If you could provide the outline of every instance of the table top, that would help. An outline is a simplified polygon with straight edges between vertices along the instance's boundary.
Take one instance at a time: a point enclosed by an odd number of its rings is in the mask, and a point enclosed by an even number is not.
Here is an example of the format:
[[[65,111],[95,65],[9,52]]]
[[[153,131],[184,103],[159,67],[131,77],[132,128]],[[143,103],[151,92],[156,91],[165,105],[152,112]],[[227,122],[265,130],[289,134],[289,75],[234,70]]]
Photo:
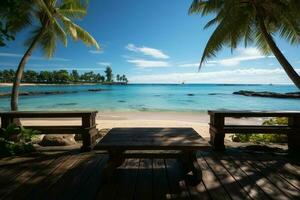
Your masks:
[[[94,149],[99,150],[115,150],[119,149],[128,150],[198,150],[210,147],[207,141],[202,138],[193,128],[112,128],[98,143]]]

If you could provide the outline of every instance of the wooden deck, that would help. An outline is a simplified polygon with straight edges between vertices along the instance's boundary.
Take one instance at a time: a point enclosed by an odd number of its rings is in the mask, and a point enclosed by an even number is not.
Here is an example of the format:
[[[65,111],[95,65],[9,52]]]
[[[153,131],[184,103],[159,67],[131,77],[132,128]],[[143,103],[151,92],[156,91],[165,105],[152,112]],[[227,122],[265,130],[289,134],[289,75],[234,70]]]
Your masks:
[[[99,152],[80,153],[78,149],[59,151],[50,148],[41,153],[24,157],[0,159],[0,199],[87,199],[140,199],[144,200],[151,199],[271,199],[300,199],[300,168],[299,161],[290,160],[285,156],[264,153],[260,154],[249,153],[238,150],[228,150],[224,153],[218,153],[211,151],[198,152],[198,162],[202,170],[203,176],[202,182],[195,186],[188,185],[183,177],[180,163],[174,159],[127,159],[122,166],[118,168],[111,181],[104,184],[101,177],[101,172],[107,160],[107,154]]]

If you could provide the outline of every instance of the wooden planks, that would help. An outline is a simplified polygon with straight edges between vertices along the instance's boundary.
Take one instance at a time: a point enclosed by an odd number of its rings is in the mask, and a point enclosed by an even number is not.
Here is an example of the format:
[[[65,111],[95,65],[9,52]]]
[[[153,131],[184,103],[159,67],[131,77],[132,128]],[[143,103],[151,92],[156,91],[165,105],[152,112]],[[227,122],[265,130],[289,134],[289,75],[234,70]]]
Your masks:
[[[167,199],[170,195],[167,178],[167,170],[165,164],[165,160],[163,159],[153,159],[153,175],[152,179],[153,183],[152,189],[153,187],[153,199]]]
[[[140,161],[140,159],[127,159],[124,164],[125,165],[121,166],[118,170],[119,170],[118,182],[116,190],[116,198],[114,199],[119,199],[126,200],[133,199],[135,192],[136,184],[138,173]]]
[[[218,178],[220,182],[223,186],[224,188],[231,197],[233,199],[251,199],[250,196],[248,196],[247,192],[242,188],[238,182],[228,171],[221,163],[218,159],[210,154],[202,154],[202,155],[205,160],[207,164],[213,172]]]
[[[101,150],[115,150],[116,148],[130,150],[198,150],[211,147],[194,129],[190,128],[112,128],[98,143],[94,149]]]
[[[139,166],[139,170],[137,176],[135,189],[134,196],[133,198],[136,199],[151,200],[152,198],[153,193],[152,184],[152,171],[153,173],[152,166],[152,159],[140,159]]]
[[[85,116],[95,114],[98,112],[96,111],[11,111],[7,112],[0,112],[0,117],[19,118],[60,118],[58,117],[67,118],[76,118]]]
[[[269,199],[269,198],[263,191],[260,187],[256,185],[256,181],[247,176],[247,174],[233,161],[231,159],[228,155],[221,153],[216,153],[218,154],[214,154],[221,163],[236,181],[243,189],[252,199]]]
[[[1,160],[0,170],[1,174],[0,184],[2,193],[0,199],[125,199],[222,199],[300,199],[300,190],[299,186],[300,174],[297,166],[286,157],[266,154],[260,155],[241,152],[230,152],[218,153],[211,151],[198,152],[198,163],[202,170],[202,181],[195,185],[189,185],[184,175],[181,163],[175,159],[148,159],[134,158],[128,159],[116,170],[113,178],[107,183],[103,182],[101,172],[107,160],[106,154],[96,152],[82,153],[73,152],[27,159],[21,158],[12,159],[6,164]]]

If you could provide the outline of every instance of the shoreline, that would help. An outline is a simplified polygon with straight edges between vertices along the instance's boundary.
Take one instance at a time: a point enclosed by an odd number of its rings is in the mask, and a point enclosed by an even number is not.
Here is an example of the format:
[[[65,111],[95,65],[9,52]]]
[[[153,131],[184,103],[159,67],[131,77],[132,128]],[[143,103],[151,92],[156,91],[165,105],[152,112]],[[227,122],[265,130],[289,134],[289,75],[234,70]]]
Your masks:
[[[241,84],[235,83],[237,84],[225,83],[187,83],[183,85],[211,85],[228,86],[266,86],[270,85],[275,86],[293,86],[293,84],[270,84],[258,84],[252,83],[254,84]],[[94,83],[22,83],[19,85],[24,86],[34,86],[53,85],[110,85],[112,84]],[[182,85],[181,83],[128,83],[125,85]],[[0,87],[6,87],[11,86],[14,84],[12,83],[0,83]],[[123,85],[121,84],[114,84],[117,85]]]
[[[62,83],[64,84],[54,83],[21,83],[20,86],[45,86],[52,85],[57,86],[62,85],[60,86],[68,85],[72,86],[73,85],[104,85],[106,84],[98,83],[74,83],[66,84]],[[0,87],[12,87],[13,83],[0,83]]]

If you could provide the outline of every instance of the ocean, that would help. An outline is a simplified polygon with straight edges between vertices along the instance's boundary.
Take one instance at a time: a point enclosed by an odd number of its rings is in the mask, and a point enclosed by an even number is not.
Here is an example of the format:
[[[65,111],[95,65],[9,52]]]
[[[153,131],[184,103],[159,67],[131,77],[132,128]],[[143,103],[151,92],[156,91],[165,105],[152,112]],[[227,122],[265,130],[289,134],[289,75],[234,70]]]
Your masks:
[[[73,93],[53,95],[45,95],[21,96],[19,102],[19,110],[90,110],[128,112],[135,111],[167,111],[190,112],[203,112],[214,109],[247,110],[300,110],[300,99],[285,99],[254,97],[249,97],[231,94],[240,90],[263,91],[279,92],[283,93],[288,92],[297,92],[297,87],[290,85],[263,85],[205,84],[187,84],[183,85],[167,84],[129,84],[125,86],[121,85],[53,85],[21,86],[21,92],[56,91],[69,91],[67,92],[77,91],[77,93]],[[0,100],[0,111],[9,111],[10,100],[9,97],[2,97]],[[11,87],[4,86],[0,88],[0,92],[9,92]],[[102,91],[87,91],[91,89],[105,89]]]

